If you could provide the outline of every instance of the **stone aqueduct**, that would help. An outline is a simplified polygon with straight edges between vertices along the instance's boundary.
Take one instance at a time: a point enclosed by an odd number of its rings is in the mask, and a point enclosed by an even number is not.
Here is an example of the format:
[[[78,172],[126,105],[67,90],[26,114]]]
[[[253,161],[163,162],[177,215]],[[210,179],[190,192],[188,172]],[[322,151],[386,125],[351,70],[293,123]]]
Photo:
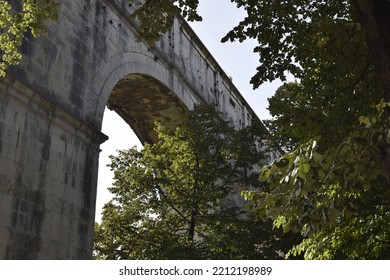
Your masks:
[[[24,57],[20,66],[11,68],[6,78],[0,80],[0,259],[90,259],[92,253],[99,147],[108,138],[100,132],[105,106],[116,111],[133,129],[141,141],[152,142],[156,139],[152,129],[155,120],[174,127],[180,118],[182,111],[200,102],[212,102],[237,127],[248,125],[256,116],[224,72],[186,22],[177,19],[171,31],[152,47],[136,41],[134,23],[128,18],[133,9],[127,0],[61,0],[59,21],[49,23],[47,36],[36,38],[26,38],[21,48]]]

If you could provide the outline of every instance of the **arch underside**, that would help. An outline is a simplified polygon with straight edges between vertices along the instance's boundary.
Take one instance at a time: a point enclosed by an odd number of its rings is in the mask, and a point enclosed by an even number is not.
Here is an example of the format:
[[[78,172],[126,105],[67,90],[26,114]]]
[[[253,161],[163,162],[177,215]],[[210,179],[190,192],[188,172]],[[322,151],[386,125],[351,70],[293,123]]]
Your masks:
[[[154,130],[156,121],[162,123],[167,127],[173,129],[180,124],[185,108],[176,95],[167,86],[150,76],[143,74],[130,74],[119,81],[113,89],[108,101],[107,106],[110,110],[114,110],[119,115],[128,123],[142,143],[153,143],[157,142],[157,135]]]

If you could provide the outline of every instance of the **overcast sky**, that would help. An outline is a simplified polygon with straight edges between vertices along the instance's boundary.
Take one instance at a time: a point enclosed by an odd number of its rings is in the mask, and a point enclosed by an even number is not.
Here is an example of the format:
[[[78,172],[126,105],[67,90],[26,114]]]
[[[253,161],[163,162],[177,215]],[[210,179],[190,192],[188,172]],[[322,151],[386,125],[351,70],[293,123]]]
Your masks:
[[[268,104],[267,100],[276,90],[280,82],[262,85],[259,89],[255,90],[249,82],[251,77],[255,74],[258,63],[257,55],[252,52],[256,42],[232,43],[228,42],[224,44],[220,43],[221,38],[237,24],[244,17],[245,13],[237,9],[236,5],[231,3],[230,0],[200,0],[199,10],[199,14],[203,17],[203,21],[198,23],[190,23],[195,32],[224,70],[228,76],[232,77],[233,82],[260,119],[265,119],[270,118],[267,109]],[[116,150],[127,149],[134,146],[141,147],[140,142],[130,128],[116,113],[106,110],[104,116],[102,132],[109,136],[109,140],[104,143],[101,147],[102,151],[100,155],[99,169],[98,188],[96,211],[96,221],[100,222],[101,208],[110,199],[110,195],[107,189],[111,184],[113,175],[106,166],[109,162],[108,155],[116,154]]]

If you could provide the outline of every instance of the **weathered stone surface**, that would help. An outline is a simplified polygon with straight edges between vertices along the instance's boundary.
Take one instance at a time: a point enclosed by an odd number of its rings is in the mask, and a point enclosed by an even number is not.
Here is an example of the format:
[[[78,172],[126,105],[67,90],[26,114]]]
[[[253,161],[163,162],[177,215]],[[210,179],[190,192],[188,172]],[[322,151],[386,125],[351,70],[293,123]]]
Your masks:
[[[156,122],[167,124],[172,127],[176,127],[180,122],[185,106],[169,88],[153,78],[149,76],[141,74],[130,74],[119,81],[113,90],[108,103],[109,108],[116,111],[132,128],[142,142],[152,143],[157,141],[157,136],[153,130]]]
[[[134,130],[141,141],[154,142],[153,124],[156,120],[173,127],[180,121],[181,113],[200,101],[214,103],[226,118],[238,128],[249,124],[255,115],[218,64],[186,23],[180,20],[176,21],[172,30],[153,46],[149,47],[135,40],[134,23],[128,20],[128,15],[132,12],[127,0],[89,0],[83,1],[61,0],[59,20],[49,24],[47,37],[35,38],[27,37],[21,48],[25,56],[20,66],[10,69],[7,78],[0,81],[0,259],[91,259],[93,235],[99,147],[107,138],[100,132],[105,106],[117,111]]]

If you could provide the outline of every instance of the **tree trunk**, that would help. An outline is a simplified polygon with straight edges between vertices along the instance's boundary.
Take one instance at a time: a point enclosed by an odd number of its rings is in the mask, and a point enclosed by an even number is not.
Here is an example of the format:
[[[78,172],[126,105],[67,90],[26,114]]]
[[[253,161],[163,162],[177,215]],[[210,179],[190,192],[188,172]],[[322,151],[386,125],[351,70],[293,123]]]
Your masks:
[[[373,61],[379,85],[384,101],[389,102],[390,100],[390,0],[352,0],[352,2],[355,7],[358,19],[365,33],[366,39]],[[386,177],[388,183],[390,183],[390,148],[388,144],[386,147],[382,147],[381,150],[382,166],[385,179]],[[387,106],[385,113],[385,116],[390,116],[390,111]]]
[[[193,209],[191,213],[191,218],[189,228],[188,237],[188,241],[192,242],[193,241],[194,241],[195,234],[195,230],[197,217],[197,213],[195,209]]]
[[[390,0],[351,0],[356,9],[358,20],[362,27],[365,33],[366,39],[373,61],[376,71],[379,85],[383,97],[386,102],[390,101]]]

